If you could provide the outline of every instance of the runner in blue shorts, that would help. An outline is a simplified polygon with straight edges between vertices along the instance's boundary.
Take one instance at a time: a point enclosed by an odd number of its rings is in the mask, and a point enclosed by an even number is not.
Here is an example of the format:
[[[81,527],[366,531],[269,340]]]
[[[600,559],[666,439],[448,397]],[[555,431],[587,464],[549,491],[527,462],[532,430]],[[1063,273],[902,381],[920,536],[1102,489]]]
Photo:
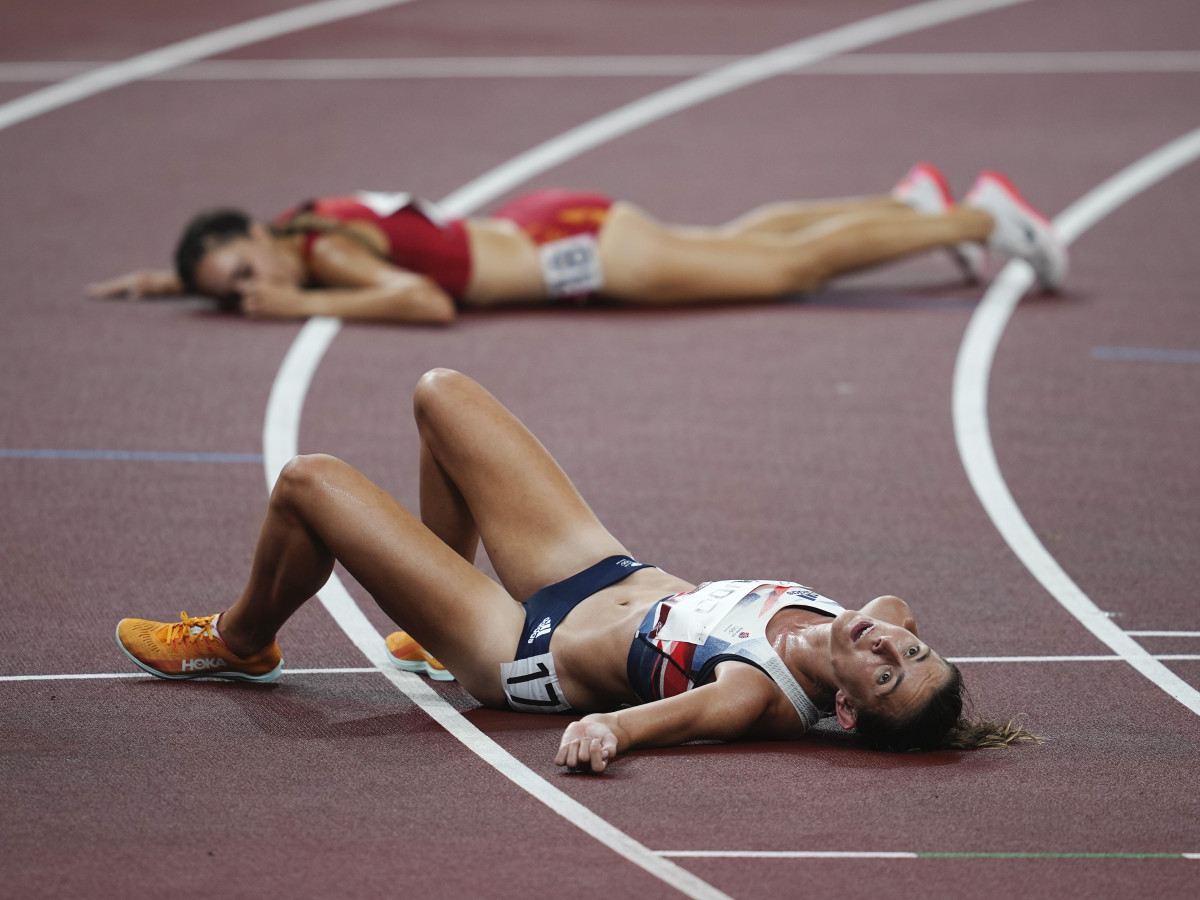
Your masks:
[[[426,374],[416,388],[414,406],[420,437],[420,519],[345,462],[323,455],[298,456],[284,468],[272,493],[246,588],[224,612],[172,623],[126,618],[117,625],[118,645],[136,664],[162,678],[220,677],[259,682],[278,679],[283,664],[275,636],[286,620],[326,582],[336,560],[359,581],[386,613],[488,708],[587,715],[567,726],[556,761],[572,769],[602,771],[615,756],[635,748],[674,745],[698,739],[800,738],[824,715],[877,746],[890,749],[996,746],[1031,737],[1013,722],[999,724],[964,715],[960,672],[922,640],[909,605],[895,596],[880,596],[854,611],[796,583],[765,578],[692,584],[640,560],[607,531],[545,448],[521,422],[479,384],[459,373],[439,368]],[[481,542],[499,578],[493,581],[473,564]]]

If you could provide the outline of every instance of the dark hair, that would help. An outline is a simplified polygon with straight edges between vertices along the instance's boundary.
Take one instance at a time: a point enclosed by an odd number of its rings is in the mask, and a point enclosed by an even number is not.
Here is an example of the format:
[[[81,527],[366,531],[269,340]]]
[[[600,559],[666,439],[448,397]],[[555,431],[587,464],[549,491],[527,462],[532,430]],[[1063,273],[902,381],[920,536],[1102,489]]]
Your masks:
[[[186,226],[175,251],[175,267],[181,283],[189,293],[198,293],[195,277],[198,264],[211,249],[238,238],[250,237],[251,218],[242,211],[229,208],[219,208],[202,212],[193,217]]]
[[[960,669],[944,659],[950,674],[945,684],[929,698],[925,705],[906,720],[899,722],[866,710],[859,710],[856,717],[855,731],[864,742],[875,749],[903,752],[945,749],[974,749],[1002,747],[1014,742],[1041,742],[1038,738],[1011,720],[1005,723],[994,722],[976,715],[963,715],[964,687]]]

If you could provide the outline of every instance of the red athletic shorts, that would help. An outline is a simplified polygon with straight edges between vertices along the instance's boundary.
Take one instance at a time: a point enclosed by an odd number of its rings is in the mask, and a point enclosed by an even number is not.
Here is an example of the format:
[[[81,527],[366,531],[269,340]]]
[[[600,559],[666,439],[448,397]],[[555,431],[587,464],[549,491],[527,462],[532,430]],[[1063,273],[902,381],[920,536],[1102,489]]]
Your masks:
[[[539,245],[581,234],[596,236],[614,201],[610,197],[596,193],[572,191],[554,188],[538,190],[521,196],[500,207],[491,217],[513,221]]]

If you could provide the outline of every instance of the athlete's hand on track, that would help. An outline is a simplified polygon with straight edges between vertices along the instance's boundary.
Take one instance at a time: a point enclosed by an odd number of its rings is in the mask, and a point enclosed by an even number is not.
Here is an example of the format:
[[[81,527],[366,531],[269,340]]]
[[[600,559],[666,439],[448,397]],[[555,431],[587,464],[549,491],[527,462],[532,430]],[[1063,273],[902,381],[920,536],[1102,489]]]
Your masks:
[[[174,272],[159,270],[139,270],[102,282],[88,285],[87,290],[89,296],[95,299],[113,299],[138,300],[146,297],[177,294],[181,289],[178,279]]]
[[[305,315],[304,304],[304,292],[296,286],[275,284],[256,280],[243,288],[240,309],[243,314],[252,318],[292,318]]]
[[[584,719],[571,724],[564,732],[556,758],[556,765],[565,766],[571,771],[601,773],[605,770],[609,761],[617,755],[618,740],[614,731],[597,716],[589,716]]]

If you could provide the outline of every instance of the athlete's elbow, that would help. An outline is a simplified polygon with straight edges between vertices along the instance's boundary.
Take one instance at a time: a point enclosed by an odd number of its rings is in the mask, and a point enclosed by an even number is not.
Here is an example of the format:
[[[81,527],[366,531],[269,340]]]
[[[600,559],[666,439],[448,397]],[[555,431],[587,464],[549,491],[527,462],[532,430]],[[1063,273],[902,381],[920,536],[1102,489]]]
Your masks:
[[[448,325],[454,322],[458,313],[453,298],[439,286],[432,282],[428,282],[419,286],[411,293],[407,321],[430,325]]]
[[[456,320],[457,310],[453,300],[442,293],[430,306],[427,324],[436,325],[450,325]]]

